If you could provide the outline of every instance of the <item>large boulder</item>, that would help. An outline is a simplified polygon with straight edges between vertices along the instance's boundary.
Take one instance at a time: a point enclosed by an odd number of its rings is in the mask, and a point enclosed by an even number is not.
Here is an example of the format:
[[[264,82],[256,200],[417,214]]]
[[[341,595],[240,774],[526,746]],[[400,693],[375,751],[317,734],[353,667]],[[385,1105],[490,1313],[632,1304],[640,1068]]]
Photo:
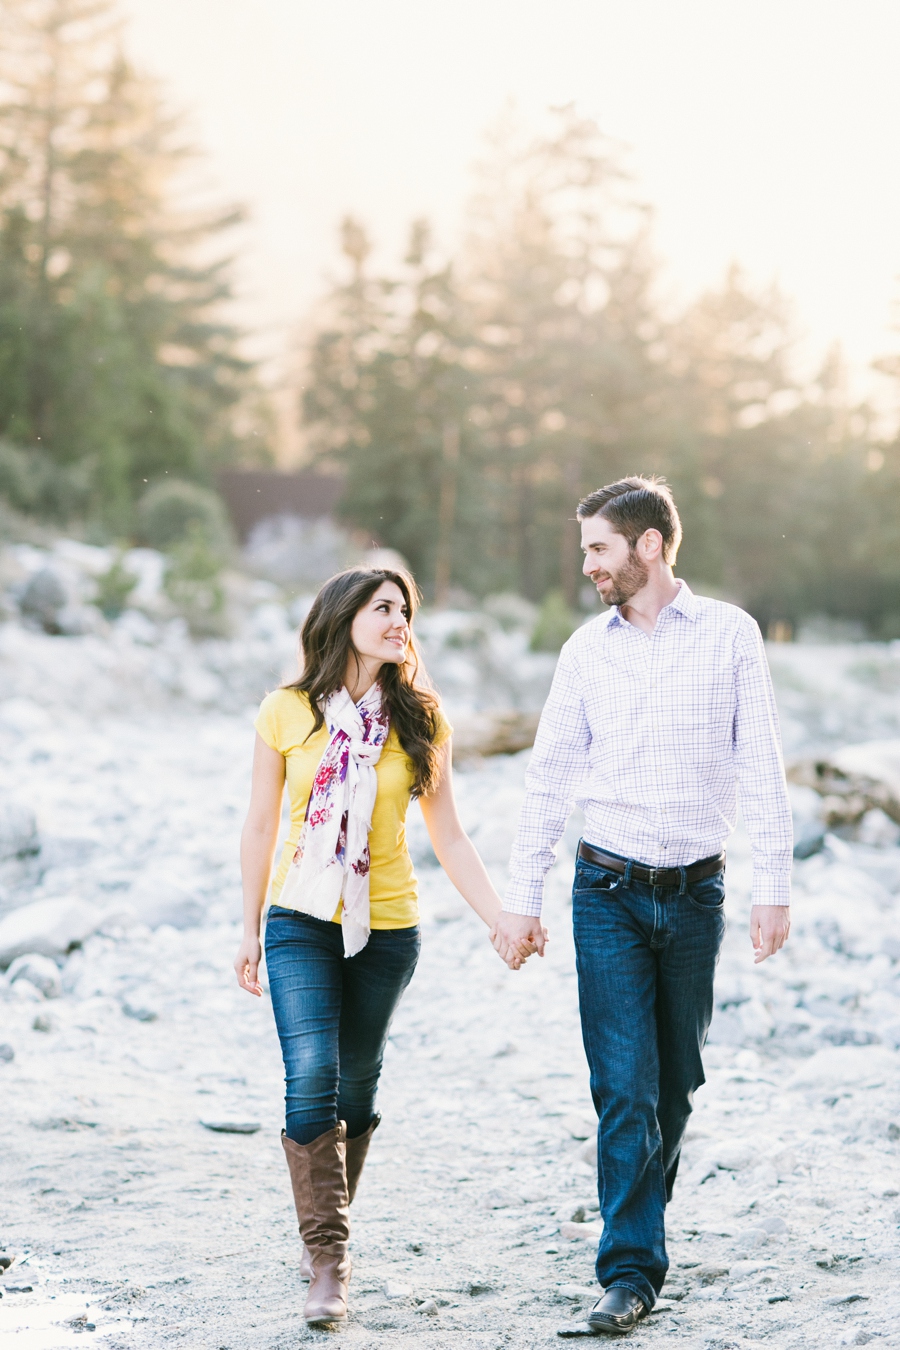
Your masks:
[[[900,738],[846,746],[818,757],[798,760],[789,766],[788,777],[791,782],[813,788],[823,799],[823,812],[829,826],[858,823],[869,810],[879,809],[893,821],[900,823]]]
[[[63,955],[81,943],[95,931],[101,920],[101,915],[86,903],[73,898],[58,898],[38,901],[13,911],[0,921],[0,969],[5,969],[20,956],[34,954],[51,957]]]
[[[833,1047],[820,1050],[796,1069],[788,1085],[795,1088],[829,1090],[887,1083],[892,1085],[896,1082],[900,1059],[895,1052],[880,1046]]]
[[[455,757],[460,760],[473,757],[514,754],[533,745],[540,714],[511,710],[461,714],[453,718],[454,727],[453,748]]]
[[[55,634],[60,632],[59,615],[68,603],[69,598],[62,580],[52,568],[44,567],[37,571],[30,577],[21,594],[19,604],[23,616],[48,633]]]
[[[179,878],[163,870],[155,871],[150,870],[138,878],[123,899],[123,913],[127,913],[132,919],[153,929],[166,925],[182,930],[203,925],[208,918],[209,907],[206,900]]]

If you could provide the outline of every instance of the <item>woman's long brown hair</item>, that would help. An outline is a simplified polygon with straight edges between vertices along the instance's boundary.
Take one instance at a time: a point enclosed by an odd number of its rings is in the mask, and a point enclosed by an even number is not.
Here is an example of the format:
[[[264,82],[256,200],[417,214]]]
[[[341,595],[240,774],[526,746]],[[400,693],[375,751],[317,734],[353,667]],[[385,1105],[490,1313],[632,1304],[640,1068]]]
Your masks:
[[[415,583],[408,574],[377,567],[352,567],[332,577],[319,591],[301,629],[303,671],[299,679],[283,687],[306,692],[315,720],[310,736],[324,726],[324,705],[327,698],[343,686],[348,661],[355,653],[351,637],[352,622],[359,611],[385,582],[393,582],[404,596],[410,628],[420,598]],[[434,742],[438,726],[438,700],[428,682],[412,633],[406,659],[402,664],[384,663],[379,674],[382,696],[401,745],[412,764],[414,778],[412,796],[425,796],[438,785],[438,756]]]

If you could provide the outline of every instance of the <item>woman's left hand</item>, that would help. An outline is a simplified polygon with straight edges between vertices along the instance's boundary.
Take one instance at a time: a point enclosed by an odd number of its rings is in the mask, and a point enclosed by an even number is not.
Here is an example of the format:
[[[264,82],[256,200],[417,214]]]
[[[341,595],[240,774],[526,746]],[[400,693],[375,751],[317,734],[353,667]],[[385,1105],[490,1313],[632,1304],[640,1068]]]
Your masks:
[[[250,993],[261,998],[263,990],[258,978],[258,970],[262,955],[260,939],[257,935],[245,934],[234,962],[234,967],[240,987]]]
[[[531,955],[535,954],[537,947],[531,942],[520,941],[516,947],[510,946],[501,957],[510,969],[514,971],[520,969]],[[495,929],[491,928],[489,938],[493,944]],[[546,941],[546,930],[544,930],[545,937]]]

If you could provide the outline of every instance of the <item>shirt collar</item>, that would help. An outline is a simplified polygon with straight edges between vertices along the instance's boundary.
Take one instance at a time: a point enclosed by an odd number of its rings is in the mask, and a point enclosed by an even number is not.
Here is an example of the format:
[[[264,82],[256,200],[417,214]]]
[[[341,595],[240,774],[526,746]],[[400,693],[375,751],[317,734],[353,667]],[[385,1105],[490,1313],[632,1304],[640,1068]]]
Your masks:
[[[676,583],[679,589],[675,597],[661,612],[660,617],[669,610],[674,610],[682,614],[691,621],[695,621],[699,616],[700,607],[697,598],[683,579],[677,578]],[[631,627],[621,615],[618,606],[612,606],[609,627],[617,626],[624,626]]]

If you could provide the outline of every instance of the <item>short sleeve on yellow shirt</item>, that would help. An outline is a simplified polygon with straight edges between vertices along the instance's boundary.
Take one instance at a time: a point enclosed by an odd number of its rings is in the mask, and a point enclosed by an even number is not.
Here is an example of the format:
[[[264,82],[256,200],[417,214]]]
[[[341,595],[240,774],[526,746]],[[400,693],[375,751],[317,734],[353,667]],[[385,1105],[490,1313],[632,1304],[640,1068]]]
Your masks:
[[[255,728],[267,745],[274,750],[282,752],[281,718],[278,713],[288,712],[289,721],[292,710],[279,695],[286,691],[278,690],[266,696],[262,702],[254,724]],[[312,717],[307,705],[307,712],[312,725]]]
[[[370,878],[370,913],[372,929],[413,927],[419,921],[417,881],[406,842],[405,824],[413,778],[410,763],[393,729],[375,766],[378,786],[369,839],[371,861]],[[290,802],[291,827],[272,886],[271,901],[276,904],[301,832],[313,779],[329,740],[326,726],[310,735],[315,720],[306,694],[294,689],[278,689],[264,698],[254,725],[266,745],[284,755],[287,788]],[[440,747],[450,738],[453,729],[442,710],[438,710],[435,744]]]
[[[443,746],[452,735],[453,731],[452,726],[444,714],[443,709],[439,707],[437,711],[437,724],[434,744],[438,747]]]

